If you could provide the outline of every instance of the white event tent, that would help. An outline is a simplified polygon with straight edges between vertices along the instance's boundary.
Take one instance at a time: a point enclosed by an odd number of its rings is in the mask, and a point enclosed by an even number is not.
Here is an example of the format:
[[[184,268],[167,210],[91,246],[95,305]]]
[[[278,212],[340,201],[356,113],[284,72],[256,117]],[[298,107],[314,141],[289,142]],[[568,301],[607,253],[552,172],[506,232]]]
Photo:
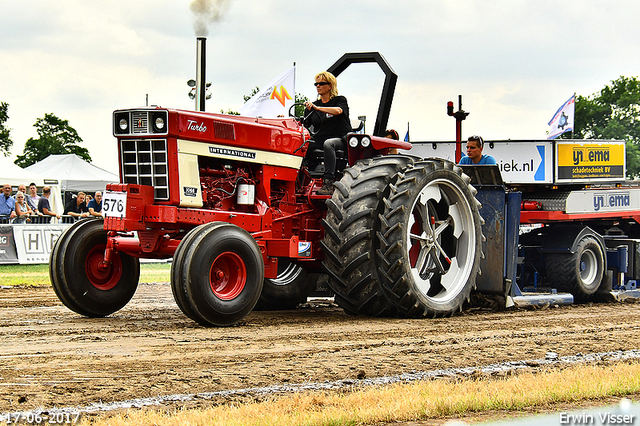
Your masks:
[[[83,191],[87,192],[104,191],[107,183],[119,182],[119,177],[115,174],[91,164],[74,154],[63,154],[61,155],[51,155],[43,160],[28,167],[24,170],[34,172],[46,179],[57,179],[60,183],[61,191]]]
[[[38,192],[41,194],[43,186],[50,186],[52,191],[52,196],[50,202],[52,210],[58,212],[62,213],[62,199],[60,193],[59,181],[55,179],[46,179],[36,172],[21,168],[15,164],[8,158],[0,156],[0,186],[9,183],[15,189],[18,185],[23,184],[28,187],[31,183],[35,183],[39,190]]]
[[[24,169],[16,165],[8,158],[0,156],[0,185],[11,184],[14,188],[20,184],[28,186],[33,182],[39,187],[44,186],[44,179],[38,173]]]

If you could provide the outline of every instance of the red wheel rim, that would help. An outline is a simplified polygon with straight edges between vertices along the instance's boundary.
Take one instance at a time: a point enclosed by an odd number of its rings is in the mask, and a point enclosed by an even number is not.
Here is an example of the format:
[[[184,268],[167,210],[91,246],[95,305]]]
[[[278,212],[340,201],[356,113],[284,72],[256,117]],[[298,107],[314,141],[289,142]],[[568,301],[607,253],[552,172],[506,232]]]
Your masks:
[[[421,248],[421,244],[418,242],[414,242],[410,239],[408,242],[409,248],[408,252],[409,260],[411,267],[415,267]],[[413,225],[410,231],[412,234],[421,235],[423,229],[422,225],[422,221],[420,215],[414,212],[415,223]]]
[[[212,264],[209,277],[210,279],[210,285],[213,292],[217,297],[223,300],[232,300],[241,293],[245,286],[247,278],[247,269],[245,263],[236,253],[230,252],[224,252],[217,257]]]
[[[86,258],[85,270],[87,277],[92,285],[99,290],[109,290],[115,287],[121,279],[123,270],[120,257],[115,253],[112,257],[112,264],[107,264],[103,263],[105,250],[106,245],[100,245],[91,249]]]

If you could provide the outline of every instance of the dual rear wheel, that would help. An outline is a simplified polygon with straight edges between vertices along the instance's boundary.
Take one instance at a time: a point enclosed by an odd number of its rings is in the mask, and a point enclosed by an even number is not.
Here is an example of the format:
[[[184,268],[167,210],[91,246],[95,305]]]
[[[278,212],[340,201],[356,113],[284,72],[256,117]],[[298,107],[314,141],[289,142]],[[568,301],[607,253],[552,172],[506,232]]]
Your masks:
[[[482,251],[481,218],[478,211],[479,205],[474,196],[475,192],[460,169],[452,163],[444,160],[423,160],[399,156],[386,156],[362,162],[347,170],[328,204],[329,210],[323,225],[326,231],[323,246],[325,253],[324,265],[329,273],[329,285],[336,294],[336,302],[349,313],[381,316],[398,315],[414,318],[448,316],[460,310],[474,288]]]

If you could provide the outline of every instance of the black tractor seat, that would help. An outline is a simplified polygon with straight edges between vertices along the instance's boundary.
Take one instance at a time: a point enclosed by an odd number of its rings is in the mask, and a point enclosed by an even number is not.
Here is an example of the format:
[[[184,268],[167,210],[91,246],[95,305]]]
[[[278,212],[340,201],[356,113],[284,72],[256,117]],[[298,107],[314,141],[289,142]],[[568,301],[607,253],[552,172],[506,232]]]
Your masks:
[[[324,173],[324,151],[320,148],[311,148],[306,154],[304,163],[312,177],[322,177]],[[336,177],[342,174],[341,172],[348,166],[348,144],[347,146],[346,136],[343,138],[344,148],[336,150]],[[351,129],[353,133],[356,133],[363,129],[365,121],[361,118],[357,127]]]
[[[315,177],[322,177],[324,174],[324,150],[316,148],[317,149],[312,149],[306,154],[305,161],[310,176]],[[348,163],[348,152],[346,148],[336,150],[336,172],[344,170]]]

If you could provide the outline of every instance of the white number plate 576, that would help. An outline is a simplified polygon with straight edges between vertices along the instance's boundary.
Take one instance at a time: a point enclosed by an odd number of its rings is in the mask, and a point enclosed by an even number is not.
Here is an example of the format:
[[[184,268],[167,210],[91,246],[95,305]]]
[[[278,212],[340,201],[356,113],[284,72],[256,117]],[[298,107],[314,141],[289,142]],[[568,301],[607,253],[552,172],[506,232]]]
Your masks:
[[[116,192],[105,192],[103,196],[102,206],[102,210],[105,216],[114,217],[124,217],[126,213],[126,193]]]

